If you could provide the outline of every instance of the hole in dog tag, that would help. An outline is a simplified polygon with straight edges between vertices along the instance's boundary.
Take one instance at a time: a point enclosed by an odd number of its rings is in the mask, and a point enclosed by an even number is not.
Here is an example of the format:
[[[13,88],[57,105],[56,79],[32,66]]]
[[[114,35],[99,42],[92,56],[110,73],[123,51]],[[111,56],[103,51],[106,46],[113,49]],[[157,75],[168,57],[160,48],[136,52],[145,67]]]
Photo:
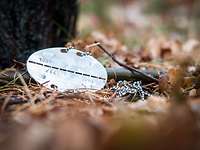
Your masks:
[[[99,62],[93,57],[89,55],[84,55],[84,52],[82,52],[73,48],[50,48],[46,49],[40,50],[34,53],[28,58],[27,63],[27,69],[31,77],[38,82],[51,89],[56,89],[60,91],[63,91],[71,89],[89,89],[98,90],[104,87],[106,83],[107,79],[107,74],[106,70],[100,62]],[[77,53],[81,54],[81,58]]]

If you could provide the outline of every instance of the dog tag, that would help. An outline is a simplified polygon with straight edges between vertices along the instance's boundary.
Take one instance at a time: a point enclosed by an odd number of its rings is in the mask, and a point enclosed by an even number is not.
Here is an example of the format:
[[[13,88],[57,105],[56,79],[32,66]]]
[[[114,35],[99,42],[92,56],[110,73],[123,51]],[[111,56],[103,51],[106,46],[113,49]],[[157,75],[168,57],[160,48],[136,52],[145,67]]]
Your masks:
[[[37,51],[30,56],[27,61],[27,69],[31,77],[36,81],[51,89],[57,89],[58,91],[62,91],[74,89],[87,89],[98,90],[104,87],[106,83],[107,79],[107,74],[106,70],[100,62],[99,62],[93,57],[81,51],[77,50],[73,48],[64,48],[60,47],[58,48],[49,48]]]

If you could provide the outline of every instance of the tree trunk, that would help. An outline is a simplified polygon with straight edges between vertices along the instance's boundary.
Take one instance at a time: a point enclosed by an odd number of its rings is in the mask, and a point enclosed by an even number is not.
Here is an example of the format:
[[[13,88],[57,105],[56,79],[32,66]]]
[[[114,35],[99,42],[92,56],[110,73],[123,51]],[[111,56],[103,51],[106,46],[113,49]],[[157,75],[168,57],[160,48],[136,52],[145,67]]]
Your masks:
[[[39,49],[56,46],[63,46],[66,41],[75,36],[76,32],[76,23],[78,12],[78,0],[1,0],[0,3],[0,68],[8,67],[12,64],[12,60],[15,59],[20,61],[25,62],[29,55],[35,51]]]

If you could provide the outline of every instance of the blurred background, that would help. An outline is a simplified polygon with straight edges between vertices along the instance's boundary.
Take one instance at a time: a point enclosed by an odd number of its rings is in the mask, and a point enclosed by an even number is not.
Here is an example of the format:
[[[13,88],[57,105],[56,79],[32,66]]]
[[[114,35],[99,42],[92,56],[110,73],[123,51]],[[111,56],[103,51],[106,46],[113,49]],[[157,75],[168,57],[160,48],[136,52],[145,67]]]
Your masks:
[[[165,37],[180,40],[185,40],[189,38],[199,38],[200,28],[200,0],[149,0],[147,1],[143,0],[81,0],[81,11],[78,26],[79,36],[85,36],[91,33],[91,31],[98,30],[105,33],[111,34],[115,34],[116,37],[126,45],[130,47],[137,47],[142,45],[146,42],[151,38],[156,37]]]

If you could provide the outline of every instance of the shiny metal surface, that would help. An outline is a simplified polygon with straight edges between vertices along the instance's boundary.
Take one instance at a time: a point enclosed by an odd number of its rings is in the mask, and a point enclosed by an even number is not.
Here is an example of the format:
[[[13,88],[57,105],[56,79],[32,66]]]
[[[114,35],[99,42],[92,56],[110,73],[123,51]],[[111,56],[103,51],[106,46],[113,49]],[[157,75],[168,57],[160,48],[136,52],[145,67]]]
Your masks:
[[[70,89],[91,89],[98,90],[104,87],[106,83],[107,79],[107,74],[106,70],[100,62],[99,62],[93,57],[73,48],[67,48],[59,47],[57,48],[50,48],[41,50],[36,52],[31,55],[27,61],[27,69],[32,78],[41,84],[47,87],[52,89],[56,89],[60,91],[64,91]]]

